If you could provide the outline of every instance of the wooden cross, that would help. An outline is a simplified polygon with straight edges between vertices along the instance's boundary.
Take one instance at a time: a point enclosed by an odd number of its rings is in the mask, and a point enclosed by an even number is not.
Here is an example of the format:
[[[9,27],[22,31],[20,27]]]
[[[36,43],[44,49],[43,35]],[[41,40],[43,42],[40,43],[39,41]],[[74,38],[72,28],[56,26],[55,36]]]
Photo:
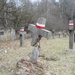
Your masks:
[[[32,34],[32,40],[31,45],[34,46],[34,49],[31,55],[30,60],[32,63],[36,63],[37,61],[38,56],[39,58],[40,51],[40,47],[37,46],[37,42],[39,42],[40,41],[42,37],[44,37],[48,39],[50,37],[51,33],[51,32],[45,29],[44,29],[46,21],[45,19],[41,17],[42,18],[39,18],[36,24],[37,25],[31,24],[29,25],[28,30],[32,32],[33,36]]]
[[[42,36],[43,37],[44,37],[48,39],[50,37],[51,33],[49,30],[44,29],[46,21],[46,19],[42,17],[40,18],[39,18],[36,24],[37,25],[31,24],[29,25],[28,30],[32,32],[33,35],[31,36],[33,36],[32,39],[31,45],[34,46],[38,43],[36,42],[39,42]]]
[[[34,46],[36,46],[34,45],[38,43],[36,42],[39,42],[42,36],[43,37],[44,37],[48,39],[50,37],[51,33],[51,32],[45,29],[41,29],[35,28],[37,27],[33,24],[30,24],[28,28],[28,30],[30,30],[31,31],[33,35],[32,36],[32,40],[31,45]],[[39,40],[38,41],[38,39],[39,39]]]

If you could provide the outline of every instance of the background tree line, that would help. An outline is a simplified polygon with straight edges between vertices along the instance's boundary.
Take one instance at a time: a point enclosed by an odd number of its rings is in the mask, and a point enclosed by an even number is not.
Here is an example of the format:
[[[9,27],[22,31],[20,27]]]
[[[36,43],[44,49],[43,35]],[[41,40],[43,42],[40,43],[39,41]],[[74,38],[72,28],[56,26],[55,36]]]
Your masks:
[[[68,21],[71,19],[75,19],[75,1],[73,0],[59,0],[59,2],[56,2],[56,0],[44,0],[33,2],[32,2],[29,0],[19,0],[21,4],[20,5],[16,5],[19,3],[15,2],[15,0],[10,0],[8,3],[8,0],[0,0],[0,28],[6,28],[4,29],[10,28],[14,28],[16,31],[17,32],[20,27],[24,26],[26,31],[27,29],[27,28],[30,23],[34,23],[34,24],[36,23],[38,18],[41,17],[43,17],[47,19],[46,25],[46,29],[51,30],[55,29],[56,30],[64,30],[62,29],[68,30]]]

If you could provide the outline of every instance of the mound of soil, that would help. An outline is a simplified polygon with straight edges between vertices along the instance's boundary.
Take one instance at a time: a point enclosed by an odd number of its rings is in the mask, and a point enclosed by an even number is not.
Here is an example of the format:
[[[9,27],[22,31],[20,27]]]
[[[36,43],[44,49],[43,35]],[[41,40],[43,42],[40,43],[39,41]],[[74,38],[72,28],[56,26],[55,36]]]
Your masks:
[[[44,75],[45,73],[44,69],[43,64],[39,63],[40,62],[33,63],[28,60],[24,59],[21,59],[21,60],[17,62],[16,66],[15,75]]]

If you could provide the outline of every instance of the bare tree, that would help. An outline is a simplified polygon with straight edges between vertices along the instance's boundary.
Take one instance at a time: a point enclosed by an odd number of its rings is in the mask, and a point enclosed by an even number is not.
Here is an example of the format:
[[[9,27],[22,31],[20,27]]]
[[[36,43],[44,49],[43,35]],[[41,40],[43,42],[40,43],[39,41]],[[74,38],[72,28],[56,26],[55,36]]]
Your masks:
[[[10,0],[10,1],[8,4],[6,0],[1,0],[0,7],[0,22],[5,28],[8,27],[13,27],[16,31],[20,28],[18,27],[25,26],[26,31],[27,29],[27,28],[29,24],[30,23],[34,23],[34,25],[39,17],[43,17],[47,19],[46,28],[50,30],[54,30],[53,29],[57,30],[68,29],[68,20],[72,18],[74,19],[75,17],[75,9],[74,11],[75,7],[74,9],[75,5],[75,1],[73,0],[59,0],[58,4],[57,2],[54,1],[56,0],[45,0],[37,1],[34,3],[33,3],[29,0],[18,0],[20,1],[22,5],[18,7],[17,7],[15,2]]]
[[[0,3],[0,24],[1,22],[0,26],[5,27],[6,27],[6,24],[7,22],[5,18],[6,18],[6,11],[5,13],[6,9],[6,5],[7,7],[6,0],[1,0]]]

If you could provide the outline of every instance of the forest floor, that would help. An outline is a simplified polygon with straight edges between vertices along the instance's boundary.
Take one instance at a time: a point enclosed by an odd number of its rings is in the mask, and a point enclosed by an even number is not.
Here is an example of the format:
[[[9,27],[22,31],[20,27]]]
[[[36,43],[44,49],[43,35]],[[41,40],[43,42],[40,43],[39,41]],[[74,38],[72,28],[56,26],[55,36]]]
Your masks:
[[[69,40],[68,35],[65,39],[65,37],[56,38],[54,39],[50,38],[48,41],[47,39],[43,38],[42,39],[40,43],[41,43],[41,55],[43,55],[48,59],[40,58],[39,56],[38,61],[41,62],[46,68],[46,75],[75,75],[75,52],[69,52],[69,46],[68,48],[69,44]],[[24,47],[20,47],[19,42],[20,42],[19,40],[13,41],[9,42],[11,41],[5,42],[1,42],[0,45],[0,75],[12,75],[13,72],[16,66],[16,63],[23,58],[29,60],[30,58],[30,53],[32,52],[33,48],[31,45],[31,39],[25,39],[24,43]],[[74,50],[75,48],[75,43],[74,45]]]

